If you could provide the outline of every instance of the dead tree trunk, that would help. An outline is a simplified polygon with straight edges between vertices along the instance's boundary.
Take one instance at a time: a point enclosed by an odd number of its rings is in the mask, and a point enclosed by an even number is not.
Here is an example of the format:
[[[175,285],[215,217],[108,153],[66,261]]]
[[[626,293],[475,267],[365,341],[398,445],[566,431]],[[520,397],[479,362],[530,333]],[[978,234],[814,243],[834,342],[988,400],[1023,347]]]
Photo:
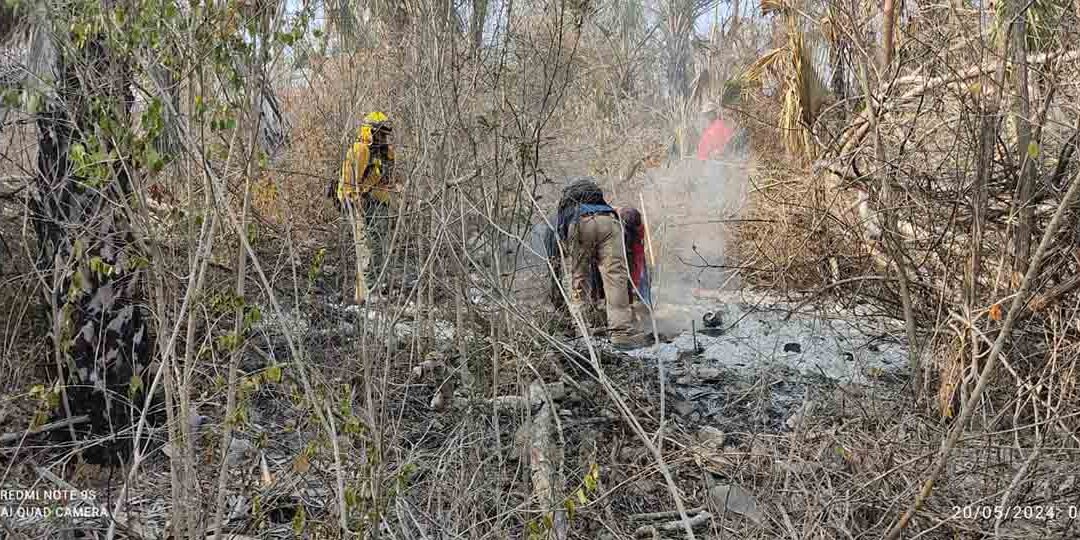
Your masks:
[[[1034,214],[1031,202],[1035,181],[1034,160],[1037,153],[1030,150],[1032,144],[1031,113],[1029,89],[1029,76],[1027,62],[1027,46],[1028,34],[1026,22],[1026,4],[1014,1],[1013,5],[1016,13],[1016,28],[1013,35],[1015,41],[1016,81],[1018,93],[1016,118],[1017,126],[1017,151],[1019,167],[1015,197],[1015,205],[1018,215],[1017,225],[1014,238],[1013,269],[1015,273],[1021,275],[1026,272],[1031,254],[1031,243]]]
[[[892,62],[894,54],[894,33],[896,17],[896,2],[893,0],[884,0],[882,9],[883,13],[883,67],[887,69]]]
[[[152,338],[148,321],[142,310],[139,278],[146,259],[137,253],[128,214],[133,193],[130,175],[136,165],[112,143],[130,132],[129,110],[133,101],[129,69],[109,52],[102,39],[90,39],[80,48],[73,48],[59,60],[56,99],[50,100],[38,115],[39,147],[32,217],[38,242],[37,268],[45,284],[55,365],[64,383],[65,413],[90,416],[90,423],[80,432],[61,430],[60,435],[107,437],[103,444],[92,446],[82,456],[90,463],[115,464],[125,459],[131,448],[130,434],[121,433],[141,412],[143,397],[139,375],[150,360]]]

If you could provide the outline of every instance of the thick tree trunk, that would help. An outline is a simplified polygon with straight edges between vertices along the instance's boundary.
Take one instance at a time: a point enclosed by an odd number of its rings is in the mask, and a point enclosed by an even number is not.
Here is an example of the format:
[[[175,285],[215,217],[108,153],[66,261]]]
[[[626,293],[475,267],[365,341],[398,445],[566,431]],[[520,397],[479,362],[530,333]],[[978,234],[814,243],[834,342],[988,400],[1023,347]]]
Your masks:
[[[883,7],[883,65],[886,67],[891,64],[894,54],[894,33],[896,17],[896,12],[895,8],[896,4],[895,0],[884,0]]]
[[[127,212],[132,188],[129,175],[133,165],[110,154],[114,134],[106,130],[130,127],[128,115],[132,101],[127,70],[99,43],[91,40],[59,66],[58,100],[50,102],[38,116],[39,140],[33,219],[39,245],[37,264],[47,286],[46,301],[51,311],[54,360],[64,382],[67,414],[89,416],[91,421],[82,434],[97,437],[116,435],[84,452],[83,458],[92,463],[114,464],[123,460],[131,449],[130,435],[120,433],[140,414],[143,401],[141,385],[133,379],[148,363],[152,349],[150,327],[140,307],[139,260]],[[107,157],[101,164],[94,155]],[[75,431],[58,431],[66,437]]]

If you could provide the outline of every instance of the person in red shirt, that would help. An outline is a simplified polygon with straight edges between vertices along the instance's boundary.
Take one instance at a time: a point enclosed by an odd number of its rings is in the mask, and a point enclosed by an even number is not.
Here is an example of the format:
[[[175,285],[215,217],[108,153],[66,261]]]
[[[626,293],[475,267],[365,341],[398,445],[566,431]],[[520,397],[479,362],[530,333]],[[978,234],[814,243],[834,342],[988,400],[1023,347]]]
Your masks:
[[[716,159],[723,155],[727,148],[729,143],[734,136],[734,131],[720,117],[717,105],[709,103],[704,107],[703,112],[710,120],[710,124],[702,133],[697,149],[697,156],[698,160]]]

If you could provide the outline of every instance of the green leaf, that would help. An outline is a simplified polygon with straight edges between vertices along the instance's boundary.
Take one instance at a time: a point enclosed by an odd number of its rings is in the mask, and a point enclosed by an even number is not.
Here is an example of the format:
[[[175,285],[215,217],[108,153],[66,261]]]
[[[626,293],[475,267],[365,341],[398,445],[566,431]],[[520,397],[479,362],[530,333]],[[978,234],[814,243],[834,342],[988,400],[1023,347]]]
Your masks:
[[[1040,147],[1035,141],[1031,141],[1028,145],[1027,150],[1027,154],[1029,158],[1033,160],[1038,158],[1040,151]]]
[[[597,481],[591,473],[586,475],[584,479],[584,483],[587,490],[591,492],[591,491],[595,490],[597,486]]]
[[[85,166],[87,159],[87,154],[85,146],[80,143],[73,143],[69,150],[69,157],[76,165]]]
[[[146,268],[150,265],[149,259],[143,256],[134,256],[131,260],[129,267],[134,270]]]
[[[129,397],[133,397],[139,393],[143,387],[143,382],[140,376],[136,374],[131,377],[128,388],[128,393]]]
[[[231,352],[236,350],[239,347],[241,340],[240,336],[234,332],[233,332],[217,337],[217,343],[220,349]]]
[[[231,424],[235,426],[241,426],[247,424],[248,414],[246,405],[241,403],[237,405],[232,418],[228,419]]]
[[[350,416],[346,421],[344,428],[345,433],[351,435],[360,435],[363,431],[363,426],[358,417],[354,416]]]
[[[408,462],[402,467],[401,472],[401,476],[407,480],[411,478],[414,474],[417,468],[416,463]]]
[[[83,274],[77,270],[72,276],[70,288],[68,292],[68,298],[72,300],[76,299],[84,290]]]
[[[276,365],[269,366],[266,371],[265,377],[268,382],[275,383],[280,383],[282,376],[282,370],[281,365]]]
[[[2,101],[4,106],[8,108],[17,108],[21,100],[18,90],[10,89],[3,93]]]
[[[350,509],[355,508],[359,505],[360,499],[357,489],[350,487],[345,490],[345,497],[346,507]]]
[[[31,422],[31,429],[39,427],[48,422],[49,416],[48,412],[43,410],[38,410],[35,414]]]
[[[261,311],[257,306],[252,306],[246,311],[244,319],[244,323],[245,327],[249,328],[262,320]]]
[[[156,173],[161,171],[164,167],[164,160],[153,144],[148,144],[147,143],[143,161],[146,166],[151,173]]]
[[[35,92],[30,92],[27,99],[27,111],[31,114],[36,114],[41,108],[43,101],[42,97],[39,93]]]
[[[90,259],[89,264],[91,271],[100,276],[107,277],[112,276],[114,272],[114,268],[111,264],[105,263],[100,257],[96,256]]]
[[[294,532],[298,535],[302,534],[304,530],[306,521],[306,515],[304,505],[299,505],[292,521],[291,526]]]

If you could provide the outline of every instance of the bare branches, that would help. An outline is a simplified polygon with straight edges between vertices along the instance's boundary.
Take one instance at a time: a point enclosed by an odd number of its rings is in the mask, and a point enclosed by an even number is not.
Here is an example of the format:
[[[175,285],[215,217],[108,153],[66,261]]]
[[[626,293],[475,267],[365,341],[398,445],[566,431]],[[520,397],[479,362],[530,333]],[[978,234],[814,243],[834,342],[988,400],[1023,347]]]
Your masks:
[[[919,510],[931,493],[935,483],[943,471],[962,431],[967,429],[967,425],[975,411],[989,381],[1006,341],[1011,337],[1011,330],[1028,300],[1028,296],[1042,268],[1043,259],[1054,239],[1067,211],[1080,195],[1080,174],[1076,174],[1068,190],[1043,234],[1029,267],[1017,292],[980,373],[975,387],[945,439],[936,461],[915,500],[891,529],[886,540],[894,540],[899,537],[915,513]]]

